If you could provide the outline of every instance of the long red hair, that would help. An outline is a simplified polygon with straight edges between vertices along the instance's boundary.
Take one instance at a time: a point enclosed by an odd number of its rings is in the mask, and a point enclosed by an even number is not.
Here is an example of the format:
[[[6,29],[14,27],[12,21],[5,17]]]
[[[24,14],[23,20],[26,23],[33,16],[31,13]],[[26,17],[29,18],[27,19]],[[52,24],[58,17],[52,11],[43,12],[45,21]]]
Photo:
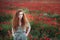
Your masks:
[[[13,26],[13,29],[16,30],[17,30],[17,29],[19,25],[19,19],[18,15],[19,17],[19,12],[23,11],[21,10],[19,10],[19,11],[18,10],[13,18],[13,24],[12,22]],[[27,27],[25,25],[27,22],[25,13],[23,13],[23,16],[21,20],[22,26],[23,27]]]

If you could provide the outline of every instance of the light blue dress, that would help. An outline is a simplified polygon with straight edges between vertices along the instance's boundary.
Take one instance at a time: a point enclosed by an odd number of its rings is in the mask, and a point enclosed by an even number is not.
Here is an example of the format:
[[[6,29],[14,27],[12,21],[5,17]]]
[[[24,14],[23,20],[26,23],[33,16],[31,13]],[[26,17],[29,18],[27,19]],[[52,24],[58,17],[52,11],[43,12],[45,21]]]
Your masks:
[[[27,37],[25,31],[21,28],[23,27],[18,27],[18,30],[14,33],[15,37],[14,35],[14,40],[27,40]]]

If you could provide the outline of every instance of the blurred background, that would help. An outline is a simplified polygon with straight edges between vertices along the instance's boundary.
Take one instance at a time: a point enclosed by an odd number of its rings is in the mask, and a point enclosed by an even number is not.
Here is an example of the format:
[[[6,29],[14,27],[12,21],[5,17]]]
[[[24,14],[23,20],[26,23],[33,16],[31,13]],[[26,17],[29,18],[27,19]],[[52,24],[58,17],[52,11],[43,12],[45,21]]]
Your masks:
[[[12,22],[13,17],[15,14],[18,8],[19,9],[23,9],[25,12],[31,25],[31,30],[28,36],[28,40],[60,40],[60,0],[0,0],[0,40],[13,40],[13,38],[11,34]]]

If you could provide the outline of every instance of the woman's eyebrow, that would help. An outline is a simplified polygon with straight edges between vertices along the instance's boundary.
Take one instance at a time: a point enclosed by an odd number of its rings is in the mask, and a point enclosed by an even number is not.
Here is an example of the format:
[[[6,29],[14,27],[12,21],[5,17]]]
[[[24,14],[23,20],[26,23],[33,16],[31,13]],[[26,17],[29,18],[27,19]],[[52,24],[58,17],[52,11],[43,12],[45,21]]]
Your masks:
[[[24,14],[20,14],[18,15],[22,15]]]

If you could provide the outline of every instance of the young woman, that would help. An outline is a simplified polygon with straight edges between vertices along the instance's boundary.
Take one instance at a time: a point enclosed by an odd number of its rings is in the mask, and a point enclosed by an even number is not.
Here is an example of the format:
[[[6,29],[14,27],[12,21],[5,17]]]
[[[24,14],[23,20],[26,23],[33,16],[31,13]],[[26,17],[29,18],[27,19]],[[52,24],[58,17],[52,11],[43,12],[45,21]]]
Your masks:
[[[16,40],[27,40],[27,37],[31,29],[29,22],[26,16],[26,15],[23,10],[19,10],[15,13],[17,14],[13,17],[13,24],[12,31],[13,39]]]

